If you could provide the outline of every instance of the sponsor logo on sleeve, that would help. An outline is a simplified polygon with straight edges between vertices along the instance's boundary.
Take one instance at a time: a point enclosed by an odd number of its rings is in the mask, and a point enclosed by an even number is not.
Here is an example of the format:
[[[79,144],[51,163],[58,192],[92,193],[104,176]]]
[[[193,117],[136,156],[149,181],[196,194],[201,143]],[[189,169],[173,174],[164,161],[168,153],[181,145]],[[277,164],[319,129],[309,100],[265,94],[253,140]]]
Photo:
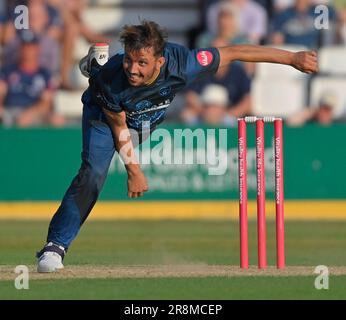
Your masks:
[[[211,64],[213,60],[213,54],[211,52],[203,50],[204,51],[199,51],[197,54],[197,59],[200,65],[204,66],[205,67]]]

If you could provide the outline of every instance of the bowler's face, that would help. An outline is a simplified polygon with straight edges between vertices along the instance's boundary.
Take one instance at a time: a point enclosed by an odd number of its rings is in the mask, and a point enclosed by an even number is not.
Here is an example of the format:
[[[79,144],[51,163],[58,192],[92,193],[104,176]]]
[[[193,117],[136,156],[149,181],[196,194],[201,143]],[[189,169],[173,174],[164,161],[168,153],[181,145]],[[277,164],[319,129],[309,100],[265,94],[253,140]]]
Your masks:
[[[155,74],[159,71],[165,60],[164,57],[155,57],[153,47],[140,49],[139,51],[127,51],[125,46],[125,53],[123,62],[123,66],[124,70],[129,82],[133,86],[141,86],[151,82]]]

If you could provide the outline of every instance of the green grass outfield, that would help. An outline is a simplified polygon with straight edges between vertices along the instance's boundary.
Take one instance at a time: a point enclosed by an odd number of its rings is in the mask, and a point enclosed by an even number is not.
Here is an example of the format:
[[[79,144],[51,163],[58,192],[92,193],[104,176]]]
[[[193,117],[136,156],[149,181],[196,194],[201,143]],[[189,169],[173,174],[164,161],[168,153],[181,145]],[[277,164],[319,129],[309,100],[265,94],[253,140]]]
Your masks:
[[[34,254],[42,245],[47,231],[48,221],[10,221],[0,220],[0,299],[346,299],[346,271],[338,275],[330,274],[329,290],[315,290],[314,285],[315,278],[314,267],[318,265],[346,269],[346,221],[286,221],[286,258],[289,271],[291,266],[307,266],[304,273],[281,276],[277,272],[255,273],[255,275],[241,276],[237,273],[220,276],[187,277],[182,274],[178,276],[142,277],[116,277],[97,275],[97,268],[102,267],[110,270],[125,266],[143,266],[150,265],[171,267],[185,265],[196,269],[214,265],[225,266],[238,266],[239,260],[238,222],[233,220],[213,221],[91,221],[86,223],[65,259],[65,272],[69,273],[69,268],[86,268],[95,267],[96,276],[87,273],[79,274],[70,273],[70,277],[63,278],[65,273],[60,273],[57,278],[41,278],[33,272],[29,290],[17,290],[14,286],[15,273],[9,275],[7,270],[11,270],[17,265],[31,265],[35,263]],[[275,222],[267,222],[267,248],[269,265],[275,265]],[[250,264],[256,265],[256,223],[250,222]],[[3,276],[6,269],[7,275]]]

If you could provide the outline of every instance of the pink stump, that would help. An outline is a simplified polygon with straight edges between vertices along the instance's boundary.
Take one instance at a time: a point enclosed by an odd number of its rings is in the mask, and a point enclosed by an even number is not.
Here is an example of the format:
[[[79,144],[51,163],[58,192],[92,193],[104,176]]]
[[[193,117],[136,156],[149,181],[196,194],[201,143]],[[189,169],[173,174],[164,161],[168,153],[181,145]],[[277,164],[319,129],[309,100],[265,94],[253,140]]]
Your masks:
[[[285,267],[285,258],[284,235],[284,194],[283,171],[283,144],[282,123],[282,119],[276,119],[274,122],[275,151],[275,191],[276,213],[276,234],[277,256],[277,268],[281,269]]]
[[[247,159],[246,154],[247,150],[246,131],[246,123],[244,119],[238,119],[238,154],[239,176],[239,211],[240,233],[240,268],[248,268],[249,264],[248,259],[248,230],[247,207]]]
[[[266,229],[265,206],[265,176],[264,153],[264,120],[260,119],[256,121],[256,156],[257,178],[257,217],[258,239],[258,268],[266,268],[267,264],[266,257]]]

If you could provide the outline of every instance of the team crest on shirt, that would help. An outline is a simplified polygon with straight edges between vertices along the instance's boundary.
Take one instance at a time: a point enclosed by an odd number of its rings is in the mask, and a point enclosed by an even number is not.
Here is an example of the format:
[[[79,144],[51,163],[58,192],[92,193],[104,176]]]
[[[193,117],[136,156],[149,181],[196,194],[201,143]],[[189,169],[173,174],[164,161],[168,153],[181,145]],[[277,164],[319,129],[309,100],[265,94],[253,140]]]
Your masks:
[[[211,64],[213,60],[213,54],[211,52],[203,50],[204,51],[199,51],[196,56],[199,63],[201,65],[205,67]]]
[[[161,89],[160,87],[159,94],[164,97],[165,96],[169,95],[171,92],[171,87],[162,87]]]
[[[136,110],[140,110],[150,108],[152,105],[153,104],[149,101],[147,100],[143,100],[141,101],[137,103],[136,102],[135,108]]]

